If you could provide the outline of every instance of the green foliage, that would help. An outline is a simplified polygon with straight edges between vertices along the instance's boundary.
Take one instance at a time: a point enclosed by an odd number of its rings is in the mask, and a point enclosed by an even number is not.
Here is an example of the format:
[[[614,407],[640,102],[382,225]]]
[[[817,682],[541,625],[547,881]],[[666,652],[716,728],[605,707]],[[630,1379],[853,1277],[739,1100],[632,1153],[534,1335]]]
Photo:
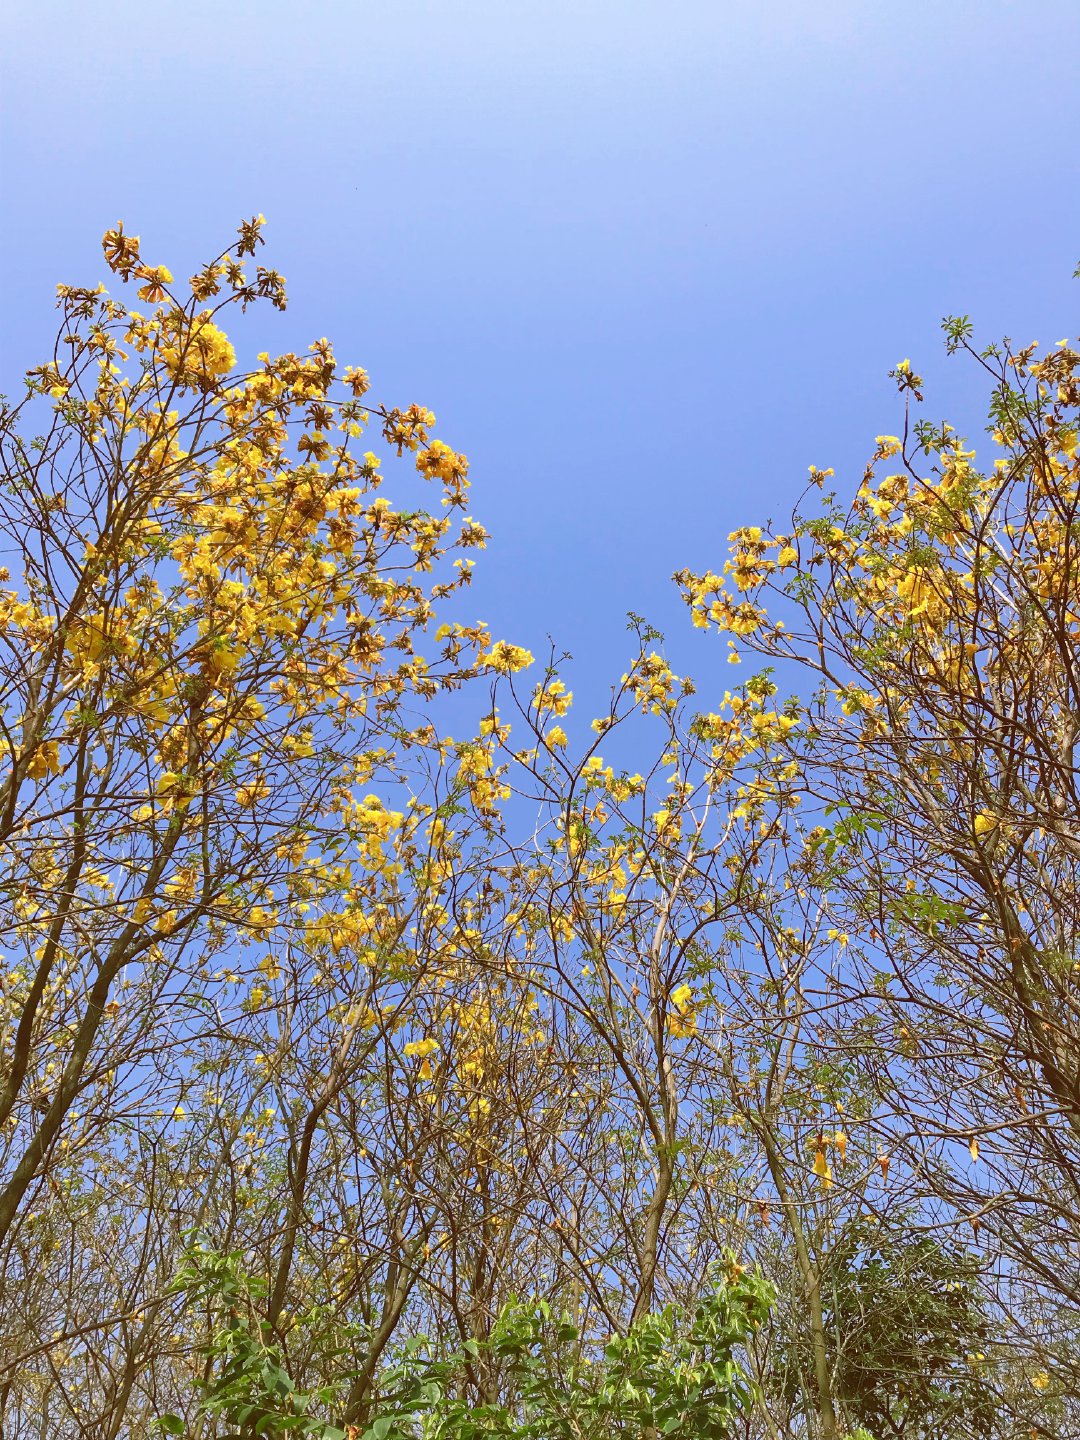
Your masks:
[[[978,1289],[979,1260],[964,1250],[922,1234],[905,1239],[901,1223],[885,1224],[863,1214],[848,1225],[825,1261],[822,1279],[822,1301],[831,1342],[836,1398],[849,1424],[874,1436],[897,1434],[938,1439],[991,1433],[997,1405],[983,1374],[990,1330]],[[811,1363],[804,1338],[793,1335],[788,1384],[792,1386],[800,1366],[805,1374]]]
[[[595,1362],[587,1354],[566,1364],[564,1356],[581,1354],[578,1330],[566,1316],[556,1318],[547,1305],[512,1304],[502,1311],[490,1337],[490,1355],[504,1366],[509,1403],[490,1407],[443,1404],[430,1434],[435,1440],[472,1440],[483,1435],[508,1440],[598,1440],[607,1436],[636,1437],[653,1434],[684,1440],[723,1440],[736,1416],[751,1402],[750,1389],[733,1357],[734,1350],[766,1316],[770,1300],[764,1282],[732,1265],[690,1317],[677,1304],[647,1315],[625,1335],[613,1337]]]
[[[258,1303],[266,1299],[267,1287],[262,1278],[246,1273],[241,1253],[219,1254],[197,1241],[190,1246],[173,1288],[189,1305],[208,1304],[221,1317],[205,1353],[208,1375],[193,1410],[191,1426],[174,1413],[159,1418],[158,1427],[165,1435],[201,1434],[198,1421],[222,1422],[237,1440],[275,1440],[279,1437],[303,1437],[307,1440],[345,1440],[345,1429],[316,1418],[314,1411],[333,1407],[340,1395],[340,1387],[324,1387],[308,1394],[294,1385],[278,1346],[271,1341],[269,1327],[255,1317]]]
[[[197,1434],[197,1422],[209,1418],[225,1424],[236,1438],[300,1436],[327,1440],[463,1440],[605,1440],[609,1437],[668,1437],[672,1440],[722,1440],[754,1397],[733,1353],[767,1317],[772,1297],[765,1282],[728,1259],[705,1298],[689,1313],[675,1303],[648,1315],[593,1354],[569,1316],[556,1314],[548,1303],[513,1299],[504,1306],[484,1341],[469,1340],[461,1351],[440,1359],[422,1337],[408,1341],[395,1361],[380,1373],[377,1400],[365,1425],[344,1427],[315,1416],[338,1411],[349,1376],[337,1388],[305,1393],[293,1384],[281,1354],[252,1313],[266,1286],[243,1272],[240,1255],[221,1256],[196,1245],[175,1285],[191,1303],[210,1303],[221,1311],[223,1319],[207,1352],[209,1377],[195,1406],[190,1429],[178,1415],[162,1416],[158,1426],[165,1434]],[[477,1402],[469,1376],[492,1374],[497,1398]]]

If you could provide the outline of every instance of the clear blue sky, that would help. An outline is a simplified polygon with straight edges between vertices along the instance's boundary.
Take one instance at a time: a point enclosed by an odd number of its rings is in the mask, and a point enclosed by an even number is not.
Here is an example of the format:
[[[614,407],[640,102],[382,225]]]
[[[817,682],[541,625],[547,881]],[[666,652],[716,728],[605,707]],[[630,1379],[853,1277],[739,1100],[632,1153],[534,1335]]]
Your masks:
[[[724,688],[723,647],[693,633],[668,580],[676,566],[720,564],[728,530],[789,509],[811,463],[836,466],[839,487],[853,489],[875,433],[896,429],[900,412],[886,370],[905,355],[929,378],[928,412],[974,426],[982,419],[982,387],[941,349],[937,324],[945,312],[970,312],[981,335],[1050,342],[1077,331],[1080,201],[1077,167],[1079,0],[470,0],[184,1],[26,0],[8,5],[3,34],[3,381],[6,389],[51,338],[53,285],[99,279],[99,234],[119,217],[143,238],[146,255],[184,274],[226,242],[239,218],[261,210],[268,218],[266,258],[289,278],[290,312],[265,320],[267,346],[295,349],[326,333],[343,359],[367,365],[383,398],[431,405],[444,438],[470,454],[474,512],[495,534],[479,569],[471,607],[500,633],[542,652],[547,634],[575,653],[574,688],[595,693],[623,667],[626,610],[636,609],[668,630],[671,656]]]

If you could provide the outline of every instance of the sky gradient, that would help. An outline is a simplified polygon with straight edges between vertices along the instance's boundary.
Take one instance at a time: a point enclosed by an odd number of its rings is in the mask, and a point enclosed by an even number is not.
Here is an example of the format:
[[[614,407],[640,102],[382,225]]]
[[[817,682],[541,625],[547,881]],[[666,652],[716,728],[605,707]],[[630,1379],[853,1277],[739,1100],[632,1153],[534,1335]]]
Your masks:
[[[380,399],[431,406],[443,438],[470,456],[474,513],[494,534],[479,563],[470,609],[499,633],[543,653],[548,635],[575,655],[574,690],[597,697],[624,667],[626,611],[639,611],[668,632],[671,659],[692,669],[705,691],[732,681],[717,641],[694,633],[669,581],[676,566],[719,567],[730,529],[789,511],[812,463],[836,468],[839,491],[853,493],[875,434],[897,429],[901,413],[887,370],[905,355],[928,380],[926,414],[978,431],[985,391],[970,367],[944,358],[938,323],[945,312],[970,313],[978,335],[1050,342],[1076,331],[1080,221],[1074,138],[1080,10],[1076,0],[916,0],[912,3],[637,3],[633,0],[244,3],[35,3],[9,6],[2,37],[2,170],[5,193],[2,389],[44,354],[52,336],[54,284],[101,279],[99,235],[118,219],[142,237],[145,256],[184,275],[227,243],[242,216],[267,215],[265,260],[289,279],[290,309],[255,321],[253,345],[294,350],[328,334],[342,360],[367,366]]]

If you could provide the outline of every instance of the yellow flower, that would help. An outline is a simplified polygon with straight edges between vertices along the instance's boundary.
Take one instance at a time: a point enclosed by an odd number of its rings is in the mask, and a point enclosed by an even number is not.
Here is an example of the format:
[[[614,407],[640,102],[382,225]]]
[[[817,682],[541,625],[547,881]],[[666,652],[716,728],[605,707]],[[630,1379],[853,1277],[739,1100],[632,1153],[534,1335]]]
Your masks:
[[[44,779],[50,773],[59,775],[61,768],[58,751],[58,741],[46,741],[36,749],[30,760],[27,771],[29,778],[36,780]]]
[[[693,998],[692,988],[684,983],[672,992],[671,999],[674,1010],[667,1018],[667,1029],[675,1038],[687,1038],[695,1033],[697,1026],[697,1005]]]
[[[236,790],[235,797],[237,804],[243,808],[251,808],[269,793],[269,785],[264,781],[259,780],[250,782]]]
[[[516,646],[504,641],[498,641],[493,645],[485,658],[489,667],[500,673],[508,674],[525,669],[533,663],[534,658],[531,653],[522,647]]]
[[[421,1040],[408,1042],[404,1047],[403,1053],[407,1057],[418,1056],[424,1059],[439,1049],[438,1042],[429,1037]]]
[[[549,683],[546,687],[538,686],[533,697],[533,702],[538,713],[542,714],[548,712],[557,717],[563,717],[571,707],[573,697],[571,692],[567,692],[563,681],[556,680]]]
[[[149,267],[144,265],[139,267],[136,273],[138,277],[146,282],[137,291],[139,298],[151,303],[156,304],[165,298],[164,285],[171,283],[173,279],[171,272],[164,266]]]
[[[139,254],[139,237],[124,235],[122,222],[114,228],[107,231],[103,236],[102,245],[106,262],[115,273],[120,273],[126,279],[137,262]]]
[[[172,335],[171,343],[165,346],[162,352],[167,368],[180,380],[211,380],[231,372],[236,360],[235,351],[224,332],[207,319],[197,317],[191,330]]]
[[[823,1188],[829,1189],[832,1185],[833,1179],[824,1145],[819,1143],[815,1150],[813,1166],[813,1172],[822,1182]]]

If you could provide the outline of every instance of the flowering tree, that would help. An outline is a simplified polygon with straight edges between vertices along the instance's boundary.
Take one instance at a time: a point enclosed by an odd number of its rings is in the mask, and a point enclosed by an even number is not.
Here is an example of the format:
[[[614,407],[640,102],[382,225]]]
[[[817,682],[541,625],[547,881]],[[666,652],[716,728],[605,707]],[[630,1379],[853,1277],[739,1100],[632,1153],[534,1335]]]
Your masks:
[[[840,1440],[866,1426],[954,1437],[1061,1432],[1075,1414],[1080,1176],[1072,750],[1075,741],[1077,354],[989,351],[997,461],[984,471],[948,426],[881,438],[856,499],[772,532],[737,529],[722,574],[678,575],[696,624],[725,633],[733,666],[757,653],[765,669],[728,669],[703,702],[645,622],[604,713],[580,727],[565,675],[462,618],[461,596],[486,532],[466,514],[466,459],[434,436],[428,410],[375,405],[364,370],[339,367],[328,341],[240,368],[225,319],[259,300],[284,308],[282,277],[255,264],[261,221],[182,288],[119,227],[104,238],[107,266],[141,309],[98,290],[61,288],[57,348],[1,418],[0,873],[6,918],[0,992],[0,1428],[17,1436],[310,1434],[319,1436],[707,1434]],[[922,384],[905,362],[895,376],[913,400]]]
[[[374,1053],[423,973],[446,915],[437,901],[449,869],[439,804],[489,811],[497,788],[482,739],[456,747],[409,710],[485,669],[524,663],[524,653],[491,642],[483,628],[446,624],[431,641],[434,606],[465,585],[485,531],[462,512],[468,484],[466,459],[430,435],[431,413],[370,406],[365,372],[339,366],[327,341],[239,372],[222,315],[262,299],[284,308],[282,277],[254,263],[261,220],[242,225],[237,243],[180,288],[119,226],[103,242],[109,268],[147,307],[136,310],[98,290],[60,287],[61,328],[52,360],[29,373],[26,399],[2,412],[0,523],[8,556],[0,605],[0,866],[10,920],[4,969],[0,1101],[0,1247],[4,1247],[5,1355],[19,1368],[42,1335],[73,1336],[110,1413],[120,1417],[157,1311],[144,1300],[169,1273],[168,1235],[186,1220],[201,1225],[225,1175],[236,1207],[272,1121],[286,1128],[289,1160],[273,1228],[277,1265],[268,1316],[281,1310],[325,1124],[361,1061]],[[359,445],[369,430],[416,463],[417,485],[437,486],[441,506],[396,509],[383,494],[380,457]],[[66,1310],[59,1298],[84,1264],[86,1284],[126,1326],[123,1362],[95,1355],[82,1323],[96,1313],[89,1297]],[[395,1201],[388,1208],[406,1251],[408,1224]]]
[[[1076,1397],[1078,1382],[1071,1339],[1080,1315],[1078,1199],[1080,1180],[1080,1025],[1077,914],[1077,641],[1080,634],[1080,574],[1076,554],[1080,492],[1080,355],[1064,341],[1047,353],[996,346],[976,352],[967,320],[945,321],[948,348],[977,362],[991,379],[990,462],[982,465],[954,428],[906,417],[902,436],[881,436],[850,508],[828,495],[818,515],[797,514],[781,533],[750,527],[735,533],[725,573],[678,576],[697,624],[727,632],[730,645],[812,678],[802,759],[817,824],[804,839],[824,908],[849,948],[837,981],[834,1032],[877,1095],[886,1151],[905,1158],[931,1215],[988,1249],[1008,1330],[1021,1344],[1031,1390]],[[909,406],[920,403],[922,382],[906,360],[893,373]],[[813,470],[811,480],[822,489],[829,472]]]

